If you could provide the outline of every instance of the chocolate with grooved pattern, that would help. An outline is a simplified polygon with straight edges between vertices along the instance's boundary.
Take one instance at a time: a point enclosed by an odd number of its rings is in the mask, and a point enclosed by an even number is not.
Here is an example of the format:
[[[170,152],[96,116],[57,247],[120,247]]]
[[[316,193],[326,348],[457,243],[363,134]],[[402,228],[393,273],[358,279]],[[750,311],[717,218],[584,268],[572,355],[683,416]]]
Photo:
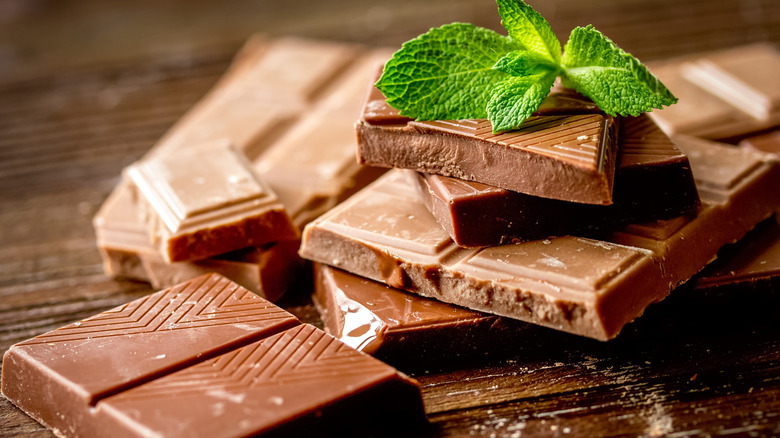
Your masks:
[[[590,230],[597,230],[631,222],[667,219],[694,211],[700,202],[688,159],[646,114],[639,117],[622,118],[619,123],[620,131],[619,142],[621,150],[615,180],[612,206],[598,206],[541,198],[465,180],[429,174],[419,174],[418,183],[425,205],[459,246],[475,247],[501,244]]]
[[[419,421],[424,417],[418,384],[386,365],[341,343],[313,326],[300,323],[294,316],[223,277],[212,273],[12,346],[3,357],[2,393],[14,404],[62,437],[112,437],[155,436],[178,437],[222,437],[324,433],[352,426],[377,428],[403,421]]]
[[[273,302],[278,301],[293,285],[293,281],[307,264],[297,256],[299,240],[292,240],[272,243],[259,247],[252,247],[200,260],[167,263],[149,241],[146,227],[138,217],[132,197],[131,189],[126,181],[121,181],[106,200],[93,220],[98,248],[102,256],[104,271],[107,275],[149,282],[154,288],[163,289],[212,271],[220,274]]]
[[[166,262],[196,260],[248,247],[298,238],[298,232],[276,195],[268,185],[255,174],[246,158],[225,139],[192,146],[169,153],[160,153],[140,161],[125,169],[125,176],[132,184],[139,213],[147,225],[151,242],[157,247]]]
[[[641,315],[647,306],[664,298],[673,288],[686,281],[713,259],[721,246],[739,239],[756,224],[771,215],[780,204],[780,165],[775,157],[687,137],[679,140],[676,145],[690,158],[702,203],[696,214],[643,224],[634,224],[596,239],[569,236],[477,249],[462,248],[456,245],[425,207],[414,184],[415,174],[396,169],[310,224],[304,231],[300,253],[304,257],[425,296],[477,310],[518,319],[564,331],[603,340],[614,338],[624,325]]]
[[[596,112],[592,106],[575,99],[575,106],[584,114],[542,115],[531,116],[519,129],[493,135],[490,122],[485,119],[418,122],[395,116],[379,90],[372,87],[361,118],[357,123],[358,147],[358,159],[360,163],[373,166],[402,168],[472,181],[540,197],[580,203],[607,205],[612,203],[613,182],[618,148],[613,118]],[[552,108],[557,103],[551,101],[539,114],[555,114],[559,110]]]

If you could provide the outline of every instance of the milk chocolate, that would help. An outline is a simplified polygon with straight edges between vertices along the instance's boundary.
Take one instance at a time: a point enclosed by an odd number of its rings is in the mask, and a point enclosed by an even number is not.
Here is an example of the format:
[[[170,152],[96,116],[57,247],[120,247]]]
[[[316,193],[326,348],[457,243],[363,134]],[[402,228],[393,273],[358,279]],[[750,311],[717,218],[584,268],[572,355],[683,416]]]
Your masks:
[[[617,150],[614,120],[610,117],[595,113],[591,114],[563,115],[532,116],[517,130],[493,134],[489,120],[428,121],[424,122],[398,120],[399,124],[390,124],[392,118],[381,93],[373,87],[366,105],[367,109],[357,124],[358,142],[358,159],[361,163],[373,166],[404,168],[477,182],[540,197],[582,203],[606,205],[612,203],[612,192]]]
[[[149,242],[146,228],[139,219],[132,198],[132,194],[126,182],[120,182],[103,204],[93,221],[97,243],[103,262],[104,272],[110,276],[150,282],[153,288],[163,289],[209,272],[216,272],[273,302],[278,301],[292,286],[292,281],[305,266],[297,254],[299,240],[284,241],[235,251],[210,258],[193,261],[167,263]]]
[[[693,282],[697,292],[710,292],[716,289],[728,289],[743,294],[753,290],[760,290],[762,295],[771,295],[780,296],[780,218],[776,215],[758,225],[740,241],[722,249],[717,259],[696,277]]]
[[[147,224],[151,240],[167,262],[195,260],[244,248],[277,241],[297,239],[297,231],[275,194],[251,169],[249,162],[225,140],[190,146],[183,150],[159,154],[136,163],[126,169],[125,174],[134,187],[135,198],[143,221]]]
[[[522,322],[474,311],[417,295],[322,264],[315,264],[315,293],[313,300],[324,322],[325,331],[350,346],[399,367],[417,367],[424,363],[481,356],[501,350],[533,332],[533,326]]]
[[[763,42],[714,52],[649,63],[650,70],[680,99],[677,104],[648,113],[667,134],[684,134],[731,141],[780,125],[780,111],[775,110],[777,96],[776,81],[772,81],[776,69],[771,66],[780,61],[780,55],[775,48]],[[744,57],[762,59],[769,62],[747,64],[741,69],[738,64]],[[712,88],[708,86],[713,72],[720,77],[720,83]],[[743,100],[741,93],[747,93],[758,99],[750,101]],[[695,66],[715,66],[714,69],[701,69]],[[761,78],[770,78],[768,82],[761,83]],[[705,76],[703,82],[696,76]],[[704,75],[696,74],[704,70]]]
[[[780,156],[780,130],[776,130],[771,132],[743,139],[739,144],[740,147],[743,147],[774,154]]]
[[[386,365],[335,340],[313,326],[299,323],[292,315],[218,275],[207,275],[12,346],[3,359],[2,392],[9,400],[60,436],[188,436],[218,437],[300,433],[336,433],[356,424],[373,430],[397,422],[422,420],[423,412],[419,387],[415,382]]]
[[[780,70],[780,53],[774,46],[767,44],[756,45],[709,55],[682,65],[682,71],[686,79],[735,106],[744,112],[759,120],[768,120],[780,116],[780,82],[776,73]]]
[[[459,248],[424,206],[408,172],[395,170],[310,224],[304,231],[301,254],[305,258],[329,265],[415,293],[473,309],[527,321],[564,331],[603,340],[615,337],[624,325],[639,316],[648,305],[664,298],[673,288],[687,280],[711,261],[721,246],[737,240],[780,205],[780,193],[775,189],[780,181],[780,165],[775,158],[745,150],[714,144],[704,144],[691,140],[676,144],[690,159],[702,203],[695,216],[631,225],[618,232],[610,233],[599,240],[569,236],[477,249]]]
[[[358,165],[355,159],[355,141],[354,124],[361,110],[366,91],[365,84],[376,70],[376,66],[392,56],[390,50],[376,49],[366,53],[345,69],[320,96],[318,100],[304,114],[302,119],[288,130],[253,161],[254,168],[269,184],[278,195],[297,225],[301,227],[381,175],[386,169]]]
[[[623,223],[669,218],[691,212],[698,206],[699,200],[688,160],[648,116],[624,118],[620,123],[620,152],[616,172],[613,205],[598,206],[554,200],[527,195],[482,184],[439,175],[423,174],[418,178],[419,186],[425,204],[458,246],[475,247],[493,245],[573,233],[578,231],[611,227]]]

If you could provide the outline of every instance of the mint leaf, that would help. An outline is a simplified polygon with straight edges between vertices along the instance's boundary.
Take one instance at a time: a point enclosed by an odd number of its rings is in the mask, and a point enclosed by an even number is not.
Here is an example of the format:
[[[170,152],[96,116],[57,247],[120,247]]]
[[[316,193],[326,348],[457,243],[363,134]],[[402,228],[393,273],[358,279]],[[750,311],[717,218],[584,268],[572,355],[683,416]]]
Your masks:
[[[512,76],[519,76],[532,75],[549,72],[555,72],[559,67],[551,62],[544,56],[537,53],[526,50],[517,50],[509,53],[497,61],[493,68],[506,73]]]
[[[565,46],[562,59],[564,84],[591,98],[603,111],[614,116],[616,114],[636,116],[643,112],[677,102],[677,98],[638,60],[615,45],[611,40],[589,25],[584,28],[579,26],[573,30]]]
[[[496,86],[492,92],[487,107],[488,117],[492,125],[493,133],[517,128],[534,112],[549,93],[556,78],[556,71],[534,75],[510,77]]]
[[[493,31],[463,23],[454,23],[437,28],[403,44],[402,48],[386,63],[384,72],[376,84],[386,97],[388,104],[399,110],[402,115],[422,120],[441,120],[471,118],[483,118],[487,116],[486,105],[492,89],[508,75],[491,67],[505,54],[521,48],[516,42]]]
[[[522,45],[525,49],[543,56],[554,65],[559,65],[561,61],[561,45],[549,24],[539,13],[521,0],[497,0],[498,12],[502,19],[502,24],[507,31],[510,37]]]

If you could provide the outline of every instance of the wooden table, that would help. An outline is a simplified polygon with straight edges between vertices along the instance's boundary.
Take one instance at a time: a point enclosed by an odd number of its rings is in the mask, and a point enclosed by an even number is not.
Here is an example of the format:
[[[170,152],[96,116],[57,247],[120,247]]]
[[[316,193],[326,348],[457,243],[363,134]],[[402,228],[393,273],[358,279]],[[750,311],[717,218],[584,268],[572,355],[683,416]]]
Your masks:
[[[17,342],[150,293],[147,284],[108,279],[103,273],[90,220],[119,178],[120,170],[140,157],[218,79],[245,38],[255,32],[361,42],[368,45],[395,45],[434,26],[458,20],[498,29],[496,6],[488,0],[376,1],[347,0],[167,1],[140,0],[132,2],[7,0],[0,3],[0,245],[0,352]],[[776,301],[764,300],[764,290],[749,298],[738,293],[721,299],[699,297],[683,289],[656,306],[612,342],[602,343],[551,332],[515,347],[509,355],[468,362],[453,360],[408,371],[420,381],[431,426],[422,436],[642,435],[647,436],[732,435],[780,435],[780,328]],[[645,61],[758,41],[780,42],[780,3],[775,0],[559,0],[531,2],[548,18],[563,41],[574,26],[590,23]],[[0,402],[0,436],[53,436],[3,398]],[[302,291],[300,298],[286,305],[305,320],[317,322],[318,316]]]

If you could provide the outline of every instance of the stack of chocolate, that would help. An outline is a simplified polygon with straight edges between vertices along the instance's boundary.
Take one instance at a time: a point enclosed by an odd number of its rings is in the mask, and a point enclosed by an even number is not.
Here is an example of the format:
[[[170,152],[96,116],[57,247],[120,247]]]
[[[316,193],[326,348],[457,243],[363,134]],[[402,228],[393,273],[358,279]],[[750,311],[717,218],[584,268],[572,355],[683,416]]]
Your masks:
[[[754,149],[780,150],[776,133],[746,141],[751,147],[736,148],[693,137],[668,137],[650,117],[614,118],[604,114],[588,100],[559,86],[520,129],[495,136],[484,120],[417,122],[399,116],[369,84],[390,51],[311,41],[255,38],[241,51],[223,79],[142,160],[128,167],[94,221],[106,274],[148,281],[164,290],[10,347],[3,360],[2,393],[13,403],[61,436],[219,436],[335,434],[352,425],[354,435],[386,431],[387,427],[425,418],[418,384],[358,349],[399,363],[428,355],[478,353],[492,336],[507,344],[539,325],[605,341],[712,261],[722,246],[736,241],[780,207],[780,165],[776,157]],[[777,67],[780,57],[772,48],[757,46],[748,50],[669,64],[668,72],[682,72],[734,101],[723,120],[711,115],[707,125],[691,110],[686,132],[742,136],[777,124],[780,88],[762,85],[762,74],[740,68],[741,56]],[[734,251],[741,269],[722,263],[709,273],[714,284],[743,281],[780,264],[780,232],[774,217],[751,233],[777,246],[743,243]],[[303,265],[300,255],[316,262],[315,298],[327,330],[343,344],[271,303],[289,290]],[[660,72],[685,107],[692,83],[677,84]],[[674,107],[653,116],[662,128],[688,119],[670,114]],[[363,108],[357,124],[359,162],[355,162],[354,122]],[[761,256],[763,263],[744,263],[743,259]]]
[[[305,266],[297,254],[300,231],[305,224],[380,175],[384,171],[360,166],[354,161],[354,135],[352,128],[374,67],[391,55],[389,50],[370,50],[354,45],[300,40],[291,38],[271,40],[256,36],[245,45],[221,81],[156,144],[142,160],[126,169],[121,182],[105,202],[94,221],[98,243],[108,275],[148,281],[156,288],[168,287],[207,272],[217,272],[275,302],[291,287]]]
[[[441,332],[444,325],[477,327],[484,318],[506,317],[600,340],[614,339],[623,327],[704,268],[724,245],[735,242],[780,207],[780,167],[775,156],[680,134],[671,139],[648,117],[610,118],[569,90],[556,89],[535,115],[518,130],[495,135],[486,120],[416,122],[400,116],[386,104],[378,90],[372,89],[358,126],[358,158],[363,164],[396,168],[370,186],[316,220],[304,230],[301,255],[320,264],[316,300],[328,330],[351,345],[385,356],[380,350],[397,351],[405,346],[421,352],[416,340],[424,338],[424,324]],[[470,324],[463,315],[447,314],[443,302],[474,310]],[[436,310],[409,314],[421,302],[415,296],[436,299]],[[437,340],[458,338],[460,332],[437,336]],[[771,52],[772,63],[780,59],[777,52]],[[495,337],[487,329],[483,338]]]

